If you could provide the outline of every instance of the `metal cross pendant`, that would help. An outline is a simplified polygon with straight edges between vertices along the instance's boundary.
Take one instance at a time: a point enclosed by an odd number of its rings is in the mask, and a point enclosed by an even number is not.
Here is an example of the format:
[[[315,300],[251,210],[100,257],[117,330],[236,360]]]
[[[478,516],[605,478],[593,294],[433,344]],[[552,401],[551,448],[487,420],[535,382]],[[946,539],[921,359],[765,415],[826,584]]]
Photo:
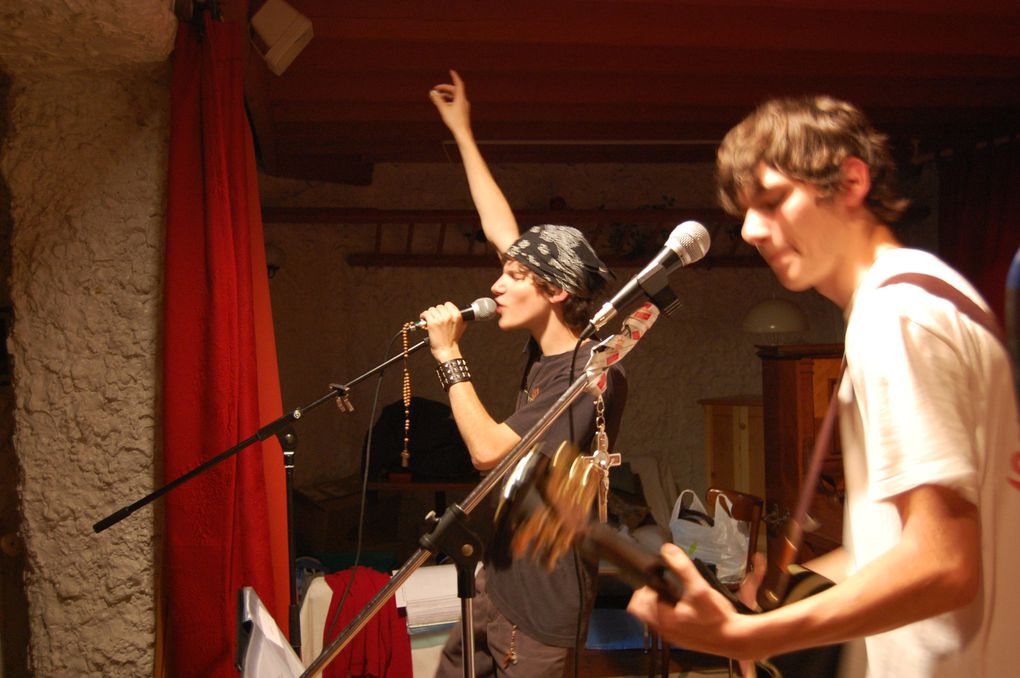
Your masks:
[[[598,503],[598,513],[600,522],[604,523],[608,522],[608,497],[610,481],[610,468],[622,464],[622,455],[618,453],[610,453],[608,447],[608,436],[604,430],[596,431],[596,451],[587,458],[599,474]]]

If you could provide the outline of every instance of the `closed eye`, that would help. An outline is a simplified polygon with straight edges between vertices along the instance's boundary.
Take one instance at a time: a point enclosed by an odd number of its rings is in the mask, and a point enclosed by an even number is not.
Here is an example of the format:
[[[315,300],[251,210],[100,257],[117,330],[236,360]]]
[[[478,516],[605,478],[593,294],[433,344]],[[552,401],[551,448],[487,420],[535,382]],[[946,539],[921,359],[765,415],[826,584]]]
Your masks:
[[[779,190],[773,190],[765,191],[756,196],[751,207],[760,211],[765,211],[772,212],[779,208],[787,196],[787,191],[781,189]]]

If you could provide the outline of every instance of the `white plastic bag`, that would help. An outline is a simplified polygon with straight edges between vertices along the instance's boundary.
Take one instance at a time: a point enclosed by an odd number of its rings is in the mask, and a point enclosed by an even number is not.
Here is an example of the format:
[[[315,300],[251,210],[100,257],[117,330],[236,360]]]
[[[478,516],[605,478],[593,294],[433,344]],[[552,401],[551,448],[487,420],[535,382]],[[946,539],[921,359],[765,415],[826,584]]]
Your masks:
[[[669,525],[674,543],[681,548],[692,558],[698,558],[707,564],[715,565],[718,578],[722,583],[737,583],[742,579],[745,570],[749,538],[749,526],[746,522],[733,519],[730,515],[731,503],[722,493],[717,498],[713,524],[707,524],[707,512],[694,490],[687,489],[683,491],[677,499],[672,512]]]

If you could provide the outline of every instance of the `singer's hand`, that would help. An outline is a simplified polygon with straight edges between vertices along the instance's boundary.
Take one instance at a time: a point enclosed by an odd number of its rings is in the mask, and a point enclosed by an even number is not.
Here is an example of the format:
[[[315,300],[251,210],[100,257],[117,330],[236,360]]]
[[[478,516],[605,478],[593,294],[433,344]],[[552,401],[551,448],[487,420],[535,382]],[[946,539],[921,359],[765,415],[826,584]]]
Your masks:
[[[467,99],[465,85],[457,72],[451,69],[450,73],[453,84],[437,84],[429,93],[429,98],[436,107],[444,122],[455,136],[462,133],[470,133],[470,104]]]
[[[429,345],[434,358],[440,363],[462,357],[458,343],[466,328],[461,312],[452,302],[447,302],[441,305],[431,307],[421,313],[420,318],[426,322],[429,336]]]

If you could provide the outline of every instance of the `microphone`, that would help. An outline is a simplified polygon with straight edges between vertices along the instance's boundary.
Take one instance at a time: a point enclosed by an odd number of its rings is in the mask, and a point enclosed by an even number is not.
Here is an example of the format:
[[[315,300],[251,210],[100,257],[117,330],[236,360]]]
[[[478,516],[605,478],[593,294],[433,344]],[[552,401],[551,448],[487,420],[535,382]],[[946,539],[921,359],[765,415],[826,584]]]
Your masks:
[[[661,250],[649,264],[629,281],[598,311],[581,333],[580,339],[591,337],[623,308],[633,303],[642,296],[646,296],[660,309],[666,306],[666,312],[671,311],[676,298],[668,286],[668,275],[675,269],[698,261],[706,254],[710,246],[710,235],[703,225],[695,221],[685,221],[674,228]]]
[[[465,321],[484,320],[488,320],[496,315],[497,306],[494,300],[490,298],[485,297],[474,300],[469,307],[458,310]],[[412,327],[413,330],[427,329],[427,322],[423,319],[416,322]]]

